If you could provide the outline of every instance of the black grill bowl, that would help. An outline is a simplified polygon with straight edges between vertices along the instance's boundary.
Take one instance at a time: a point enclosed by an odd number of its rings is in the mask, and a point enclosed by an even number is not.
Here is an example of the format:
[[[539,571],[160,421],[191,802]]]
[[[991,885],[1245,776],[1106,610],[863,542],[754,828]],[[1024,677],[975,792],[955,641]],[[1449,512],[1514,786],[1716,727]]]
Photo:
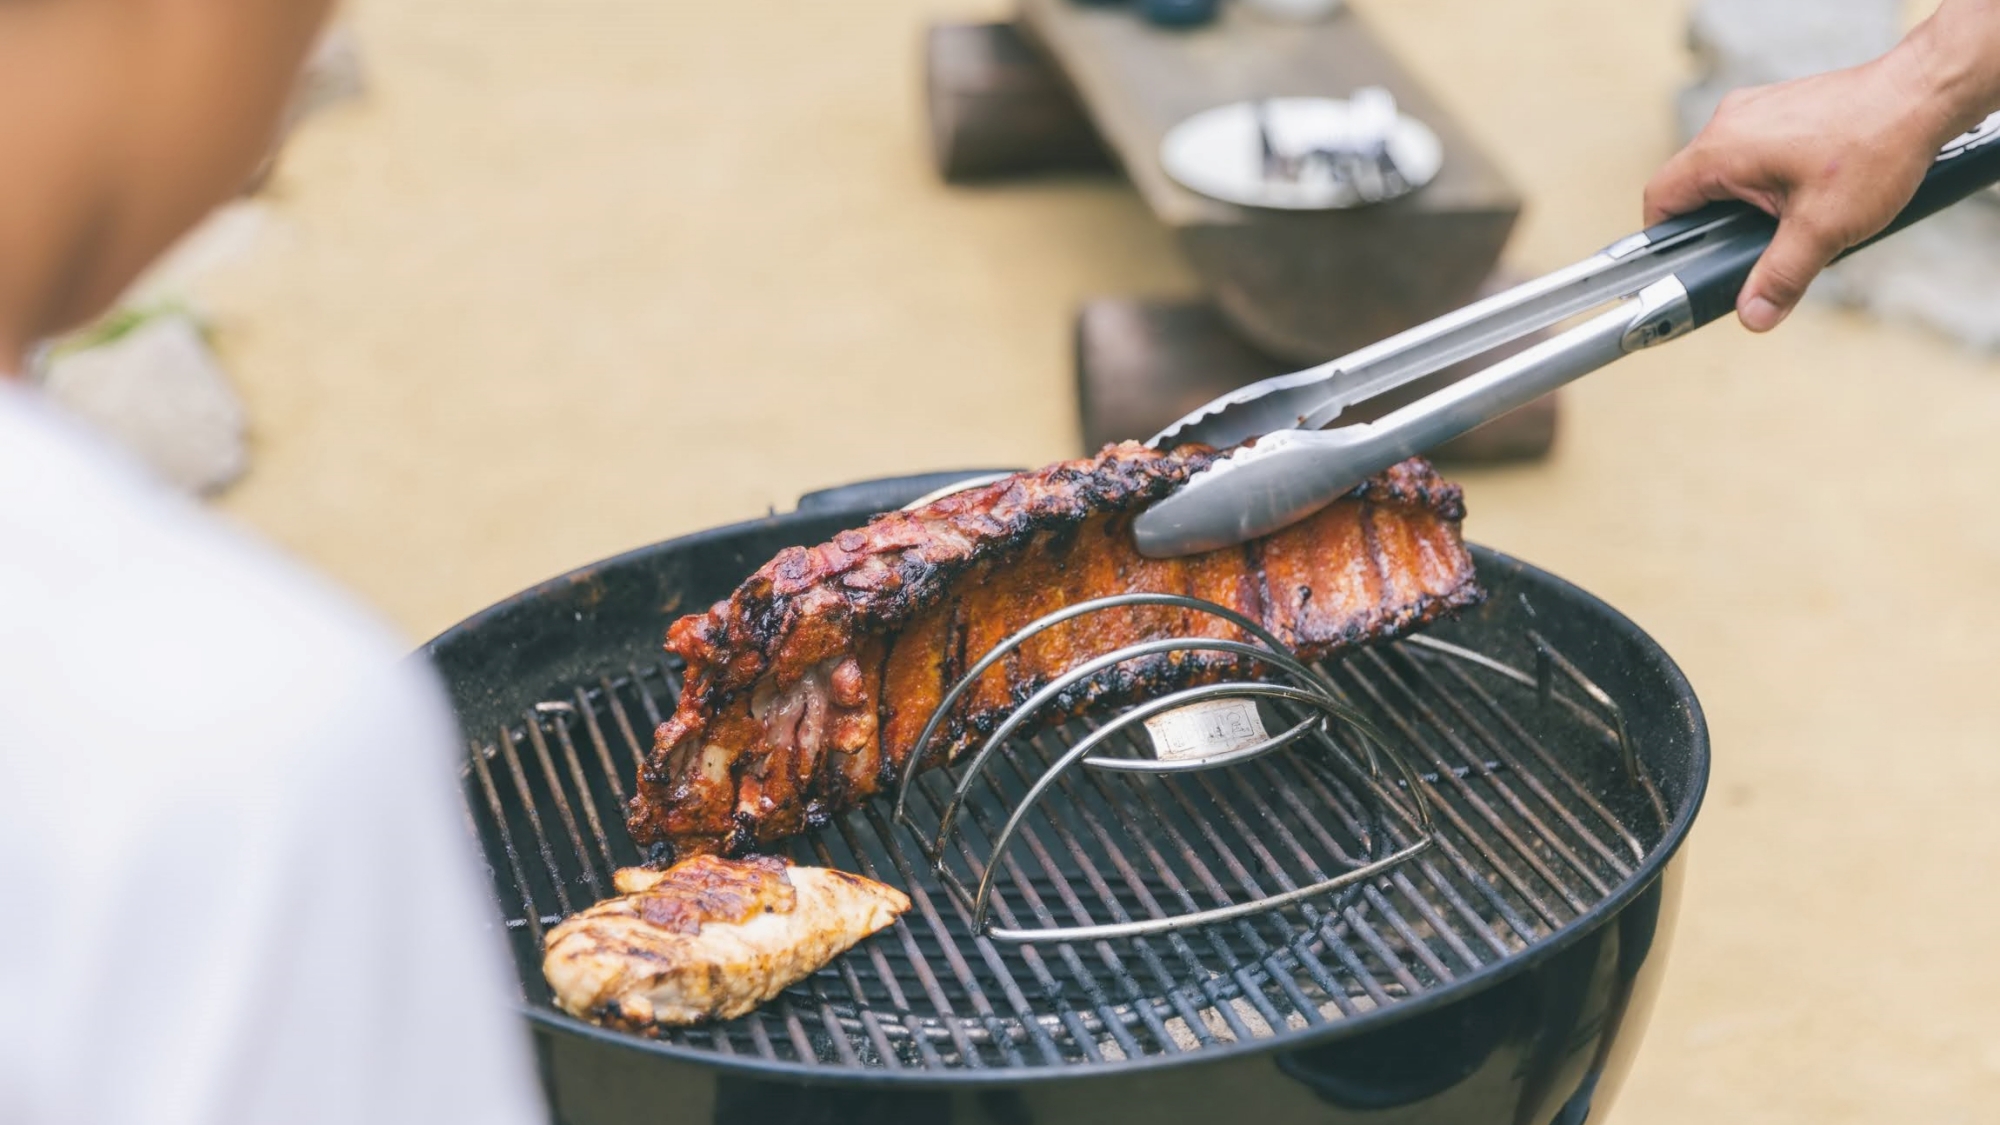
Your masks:
[[[1240,927],[1208,927],[1149,965],[1131,942],[1022,950],[970,940],[933,884],[934,919],[911,915],[756,1014],[723,1026],[649,1039],[602,1030],[553,1010],[539,972],[539,933],[550,920],[609,893],[608,870],[637,860],[621,820],[634,762],[678,683],[660,645],[671,620],[720,598],[785,545],[816,543],[948,480],[935,474],[814,493],[793,512],[660,543],[583,568],[524,592],[446,631],[424,648],[444,676],[470,747],[464,773],[469,818],[485,849],[555,1116],[568,1125],[685,1122],[821,1125],[917,1123],[1220,1122],[1578,1123],[1603,1118],[1636,1045],[1662,972],[1677,898],[1677,856],[1703,797],[1709,761],[1707,729],[1691,687],[1667,655],[1633,623],[1578,587],[1495,551],[1474,548],[1488,603],[1427,633],[1535,676],[1519,684],[1408,641],[1345,659],[1328,672],[1388,727],[1403,731],[1440,813],[1441,848],[1343,898]],[[1245,788],[1247,806],[1211,788],[1214,806],[1185,802],[1159,831],[1195,841],[1184,853],[1214,868],[1236,850],[1306,837]],[[798,844],[797,859],[861,868],[910,887],[879,807]],[[1082,884],[1078,867],[1106,862],[1101,840],[1053,863],[1052,875]],[[1239,833],[1201,841],[1205,809]],[[1213,968],[1171,981],[1188,964]]]

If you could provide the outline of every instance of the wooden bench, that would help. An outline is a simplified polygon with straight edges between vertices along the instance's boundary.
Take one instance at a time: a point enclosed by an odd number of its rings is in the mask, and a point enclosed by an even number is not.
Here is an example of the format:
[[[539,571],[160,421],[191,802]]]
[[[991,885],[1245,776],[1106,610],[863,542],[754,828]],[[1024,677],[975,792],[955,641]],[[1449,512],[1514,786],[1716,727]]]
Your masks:
[[[1419,85],[1351,10],[1311,25],[1275,22],[1227,3],[1215,24],[1192,30],[1155,28],[1123,6],[1082,5],[1069,0],[1020,0],[1019,17],[1011,23],[937,25],[928,38],[927,83],[933,154],[941,176],[956,182],[1032,173],[1122,169],[1157,218],[1172,230],[1205,291],[1198,300],[1114,299],[1086,305],[1077,320],[1078,393],[1086,446],[1150,434],[1191,406],[1254,379],[1332,358],[1464,304],[1493,282],[1495,265],[1520,210],[1519,196],[1466,132]],[[1348,211],[1285,212],[1236,206],[1192,192],[1166,176],[1156,155],[1167,130],[1198,111],[1241,99],[1283,95],[1344,95],[1377,84],[1440,136],[1446,157],[1436,179],[1409,197]],[[1537,456],[1553,441],[1556,415],[1552,399],[1508,416],[1438,452],[1485,460]]]

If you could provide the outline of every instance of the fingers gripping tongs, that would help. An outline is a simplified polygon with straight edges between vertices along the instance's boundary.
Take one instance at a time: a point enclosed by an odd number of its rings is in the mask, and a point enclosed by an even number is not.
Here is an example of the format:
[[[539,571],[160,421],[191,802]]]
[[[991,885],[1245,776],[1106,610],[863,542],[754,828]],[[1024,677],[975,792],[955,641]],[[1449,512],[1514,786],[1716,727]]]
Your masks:
[[[1261,536],[1303,519],[1387,467],[1476,427],[1632,352],[1677,338],[1732,312],[1745,279],[1775,232],[1774,220],[1745,204],[1721,202],[1622,239],[1589,258],[1318,367],[1268,379],[1218,398],[1166,428],[1148,443],[1159,450],[1194,442],[1225,449],[1256,440],[1218,460],[1135,519],[1138,550],[1154,558],[1206,551]],[[2000,179],[2000,113],[1945,146],[1910,203],[1872,243]],[[1353,405],[1614,301],[1613,308],[1370,422],[1326,428]]]

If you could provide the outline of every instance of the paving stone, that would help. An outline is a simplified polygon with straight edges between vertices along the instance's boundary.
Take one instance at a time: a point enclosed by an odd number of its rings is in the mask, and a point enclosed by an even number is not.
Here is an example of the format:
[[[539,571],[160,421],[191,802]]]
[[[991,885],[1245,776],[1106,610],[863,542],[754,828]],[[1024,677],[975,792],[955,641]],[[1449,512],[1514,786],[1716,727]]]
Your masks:
[[[173,311],[151,317],[111,341],[56,356],[47,362],[42,376],[47,391],[59,402],[123,443],[171,484],[197,494],[217,491],[238,478],[248,468],[245,409],[191,316]]]

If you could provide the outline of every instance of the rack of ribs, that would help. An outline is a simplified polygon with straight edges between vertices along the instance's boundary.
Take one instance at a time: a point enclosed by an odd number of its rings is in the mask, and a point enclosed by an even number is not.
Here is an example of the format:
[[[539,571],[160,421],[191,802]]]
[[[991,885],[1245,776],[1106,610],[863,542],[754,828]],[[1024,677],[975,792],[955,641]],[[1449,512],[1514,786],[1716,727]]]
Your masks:
[[[627,819],[633,837],[655,867],[700,854],[759,852],[893,787],[921,732],[945,692],[991,647],[1045,613],[1092,598],[1127,592],[1182,593],[1222,605],[1260,623],[1307,661],[1406,632],[1483,598],[1461,533],[1463,494],[1419,458],[1397,464],[1306,520],[1247,544],[1179,559],[1144,559],[1131,542],[1130,519],[1217,458],[1215,450],[1191,445],[1164,453],[1126,442],[1087,459],[1063,462],[939,499],[917,510],[888,513],[817,546],[786,548],[710,610],[673,623],[666,646],[684,662],[684,691],[642,767]],[[957,759],[1031,693],[1083,661],[1135,642],[1185,634],[1249,639],[1224,619],[1167,606],[1104,610],[1049,629],[991,668],[960,698],[924,755],[923,768]],[[1080,684],[1040,714],[1044,726],[1097,704],[1118,704],[1251,671],[1249,661],[1225,654],[1174,652],[1125,661]]]

